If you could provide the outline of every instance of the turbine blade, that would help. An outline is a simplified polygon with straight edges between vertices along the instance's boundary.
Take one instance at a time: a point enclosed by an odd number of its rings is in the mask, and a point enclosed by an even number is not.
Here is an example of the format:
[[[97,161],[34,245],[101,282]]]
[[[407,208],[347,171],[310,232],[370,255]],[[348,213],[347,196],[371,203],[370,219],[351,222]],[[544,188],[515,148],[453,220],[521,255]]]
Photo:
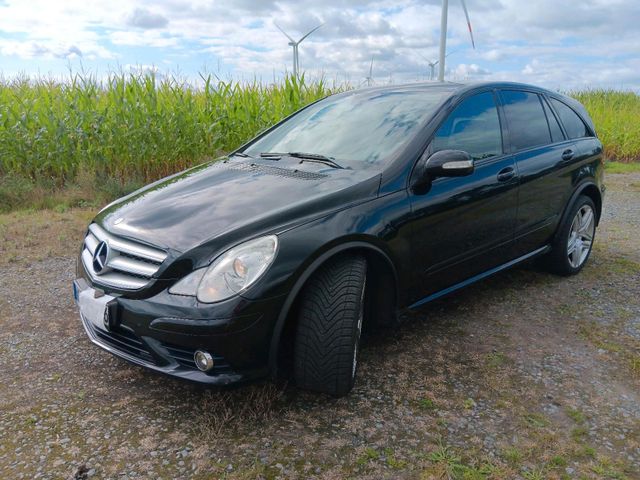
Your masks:
[[[324,25],[324,23],[321,24],[311,30],[301,38],[298,41],[298,43],[300,43],[310,35]]]
[[[467,23],[473,48],[475,49],[475,45],[472,28],[465,0],[461,0],[461,3],[463,8]]]
[[[292,37],[287,34],[275,21],[274,24],[292,43],[296,43],[295,42]]]
[[[373,61],[373,57],[372,57],[370,65],[369,76],[370,79],[372,76]]]

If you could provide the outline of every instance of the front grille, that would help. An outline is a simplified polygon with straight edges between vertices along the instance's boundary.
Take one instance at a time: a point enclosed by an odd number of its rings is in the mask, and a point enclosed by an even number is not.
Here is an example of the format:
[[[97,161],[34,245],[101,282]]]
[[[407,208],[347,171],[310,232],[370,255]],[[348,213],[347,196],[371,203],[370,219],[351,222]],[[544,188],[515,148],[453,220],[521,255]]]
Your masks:
[[[103,285],[126,290],[134,290],[142,288],[148,284],[151,278],[157,271],[168,255],[162,250],[127,239],[115,236],[107,232],[94,222],[90,226],[84,241],[84,247],[82,253],[82,261],[85,268],[93,280]],[[94,267],[94,253],[101,242],[105,242],[108,247],[103,269],[98,273]]]

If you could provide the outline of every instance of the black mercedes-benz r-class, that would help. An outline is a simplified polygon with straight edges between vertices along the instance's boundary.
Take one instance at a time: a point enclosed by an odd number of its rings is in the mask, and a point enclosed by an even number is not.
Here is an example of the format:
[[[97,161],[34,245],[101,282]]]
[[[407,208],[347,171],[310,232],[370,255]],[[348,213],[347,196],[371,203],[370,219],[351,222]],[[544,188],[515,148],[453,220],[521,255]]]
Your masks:
[[[361,330],[393,325],[400,310],[416,307],[535,256],[558,275],[579,273],[589,258],[601,212],[604,189],[602,147],[586,110],[571,98],[533,86],[511,83],[456,84],[440,83],[363,89],[337,94],[303,108],[229,155],[151,184],[105,207],[89,226],[79,257],[74,293],[86,333],[95,344],[128,361],[173,376],[204,383],[222,385],[286,373],[301,387],[338,396],[348,394],[355,382]]]

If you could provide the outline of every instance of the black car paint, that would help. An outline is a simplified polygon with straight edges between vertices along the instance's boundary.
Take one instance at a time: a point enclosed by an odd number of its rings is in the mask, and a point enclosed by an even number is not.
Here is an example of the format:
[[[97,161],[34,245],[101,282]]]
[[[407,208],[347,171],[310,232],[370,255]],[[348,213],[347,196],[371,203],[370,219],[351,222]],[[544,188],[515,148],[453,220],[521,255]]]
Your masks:
[[[286,320],[304,283],[323,262],[338,252],[355,248],[366,251],[382,262],[393,279],[397,308],[404,308],[449,291],[535,253],[541,253],[550,242],[569,202],[583,190],[599,197],[604,191],[602,180],[602,146],[596,137],[567,141],[519,152],[511,152],[508,127],[498,99],[500,89],[521,89],[559,98],[576,110],[594,133],[591,121],[579,103],[539,88],[509,83],[494,83],[466,86],[453,84],[388,87],[399,91],[439,88],[450,90],[450,94],[409,144],[382,168],[337,169],[288,157],[274,160],[231,156],[220,162],[211,162],[155,183],[108,206],[94,220],[108,231],[165,249],[170,254],[148,287],[136,292],[118,291],[92,281],[79,263],[78,274],[89,284],[116,296],[119,322],[149,344],[157,362],[156,370],[200,382],[216,384],[246,380],[276,373],[279,344]],[[425,187],[417,188],[415,165],[429,156],[431,137],[448,114],[464,99],[484,91],[494,92],[503,130],[504,155],[477,161],[472,176],[434,179]],[[276,261],[258,282],[241,295],[215,304],[202,304],[194,298],[168,294],[168,288],[195,268],[202,267],[236,244],[266,234],[277,234],[280,246]],[[232,367],[233,375],[218,376],[172,367],[158,341],[193,349],[202,348],[223,356]],[[574,150],[572,158],[564,161],[561,154],[568,149]]]

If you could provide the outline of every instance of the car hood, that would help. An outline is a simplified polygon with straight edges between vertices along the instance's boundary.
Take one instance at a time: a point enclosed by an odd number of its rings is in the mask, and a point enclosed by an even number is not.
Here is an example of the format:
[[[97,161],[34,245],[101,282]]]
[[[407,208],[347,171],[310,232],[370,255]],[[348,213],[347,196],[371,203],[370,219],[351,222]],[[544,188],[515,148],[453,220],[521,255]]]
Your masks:
[[[96,217],[96,221],[113,234],[138,240],[179,253],[207,244],[226,235],[225,243],[249,237],[295,225],[350,204],[376,196],[379,184],[379,173],[369,170],[333,169],[320,164],[284,158],[279,161],[243,159],[225,159],[209,162],[151,184],[110,204]]]

